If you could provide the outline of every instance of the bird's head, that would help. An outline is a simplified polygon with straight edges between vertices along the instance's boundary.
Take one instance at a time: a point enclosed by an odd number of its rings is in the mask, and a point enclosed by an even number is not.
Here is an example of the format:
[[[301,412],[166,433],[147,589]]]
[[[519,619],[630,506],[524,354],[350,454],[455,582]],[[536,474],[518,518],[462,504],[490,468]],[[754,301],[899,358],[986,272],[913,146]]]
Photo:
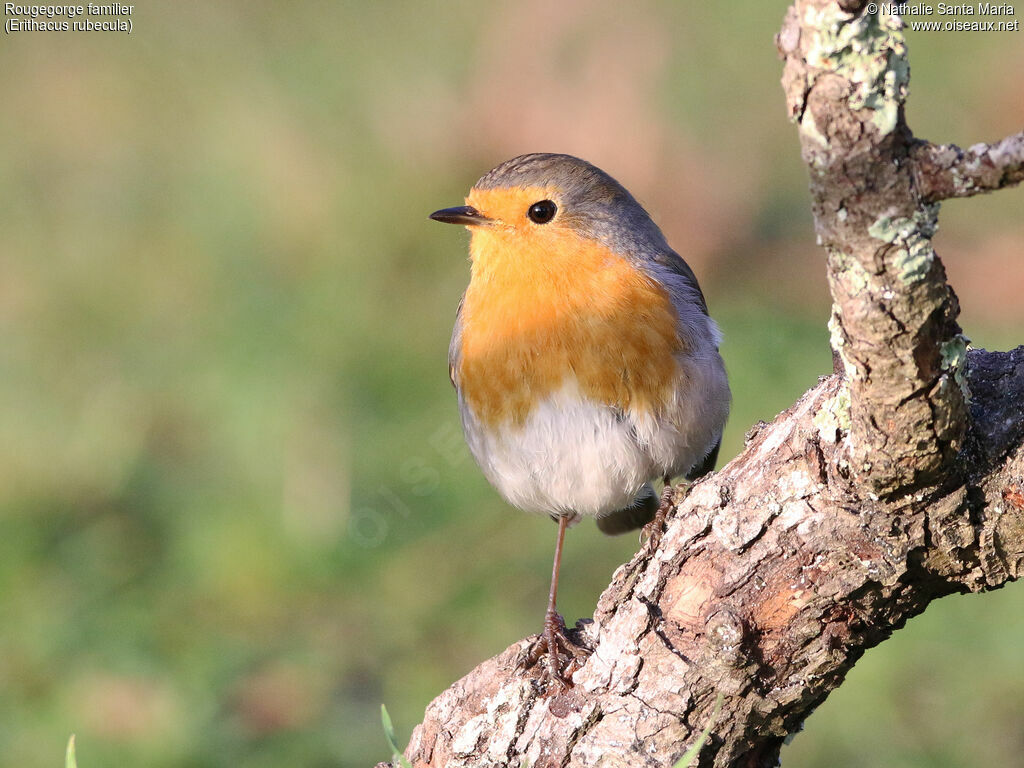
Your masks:
[[[437,211],[430,215],[433,220],[467,226],[472,233],[471,254],[476,267],[522,264],[526,260],[548,263],[557,268],[572,268],[582,251],[604,248],[618,254],[639,257],[646,253],[668,248],[664,238],[641,205],[615,179],[589,163],[570,155],[539,153],[520,156],[501,164],[486,174],[474,185],[466,199],[466,205]]]

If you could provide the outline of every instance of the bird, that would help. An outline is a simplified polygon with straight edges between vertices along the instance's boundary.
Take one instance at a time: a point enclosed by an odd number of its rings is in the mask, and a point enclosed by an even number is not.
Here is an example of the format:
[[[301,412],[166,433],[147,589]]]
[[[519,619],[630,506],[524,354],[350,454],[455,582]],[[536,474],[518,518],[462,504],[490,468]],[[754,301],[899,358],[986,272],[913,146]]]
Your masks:
[[[544,628],[526,658],[526,668],[546,658],[540,672],[546,691],[572,686],[572,674],[586,661],[590,649],[570,639],[556,605],[563,544],[567,528],[589,515],[607,535],[644,528],[652,552],[657,548],[672,500],[672,477],[696,480],[714,469],[732,399],[720,347],[722,338],[692,269],[671,246],[643,206],[612,176],[580,158],[568,154],[534,153],[511,158],[486,173],[473,185],[463,205],[434,211],[431,220],[465,226],[470,232],[470,280],[458,307],[449,349],[449,370],[469,451],[490,483],[513,507],[551,517],[559,523]],[[659,498],[652,484],[658,479],[666,484]]]

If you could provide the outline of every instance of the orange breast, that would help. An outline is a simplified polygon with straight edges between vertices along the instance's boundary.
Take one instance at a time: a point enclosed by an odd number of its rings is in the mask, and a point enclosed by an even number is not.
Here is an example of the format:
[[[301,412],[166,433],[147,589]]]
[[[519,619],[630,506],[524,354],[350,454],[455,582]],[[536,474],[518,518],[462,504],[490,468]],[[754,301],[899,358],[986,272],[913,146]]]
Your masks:
[[[538,228],[536,232],[494,227],[473,229],[471,252],[473,259],[472,278],[464,300],[460,367],[455,373],[458,386],[477,417],[489,425],[521,424],[536,404],[574,378],[582,394],[590,399],[624,409],[657,410],[670,398],[678,371],[674,355],[683,347],[676,328],[676,316],[666,291],[604,246],[580,237],[567,228]]]

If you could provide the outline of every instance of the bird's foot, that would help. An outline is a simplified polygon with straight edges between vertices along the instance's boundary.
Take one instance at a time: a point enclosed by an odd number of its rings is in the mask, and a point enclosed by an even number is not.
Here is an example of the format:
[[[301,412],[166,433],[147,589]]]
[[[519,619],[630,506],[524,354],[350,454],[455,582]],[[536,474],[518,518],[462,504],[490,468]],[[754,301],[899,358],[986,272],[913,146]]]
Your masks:
[[[647,543],[651,554],[657,550],[664,532],[668,516],[674,505],[673,500],[675,488],[667,481],[660,498],[659,506],[653,518],[643,528],[641,534],[641,541]]]
[[[545,696],[549,696],[573,686],[572,675],[581,668],[592,653],[591,649],[571,639],[563,619],[557,612],[550,611],[545,616],[544,629],[527,653],[524,668],[528,669],[543,661],[540,680]]]

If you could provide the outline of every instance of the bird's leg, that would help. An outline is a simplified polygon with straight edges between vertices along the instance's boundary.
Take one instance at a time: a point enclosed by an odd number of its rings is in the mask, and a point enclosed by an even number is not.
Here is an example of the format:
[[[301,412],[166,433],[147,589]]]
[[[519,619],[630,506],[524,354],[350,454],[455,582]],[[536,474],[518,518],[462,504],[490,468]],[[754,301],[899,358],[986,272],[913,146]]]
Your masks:
[[[589,651],[570,640],[567,634],[567,629],[563,619],[556,609],[556,601],[563,542],[570,518],[564,515],[559,517],[559,525],[554,558],[548,604],[542,633],[528,653],[525,667],[530,668],[546,656],[542,679],[548,683],[548,693],[570,686],[573,672],[583,664],[589,655]]]
[[[667,516],[673,505],[672,501],[674,490],[670,477],[664,477],[665,485],[660,498],[659,506],[652,520],[645,525],[642,530],[642,537],[646,537],[652,553],[657,550],[667,522]]]

